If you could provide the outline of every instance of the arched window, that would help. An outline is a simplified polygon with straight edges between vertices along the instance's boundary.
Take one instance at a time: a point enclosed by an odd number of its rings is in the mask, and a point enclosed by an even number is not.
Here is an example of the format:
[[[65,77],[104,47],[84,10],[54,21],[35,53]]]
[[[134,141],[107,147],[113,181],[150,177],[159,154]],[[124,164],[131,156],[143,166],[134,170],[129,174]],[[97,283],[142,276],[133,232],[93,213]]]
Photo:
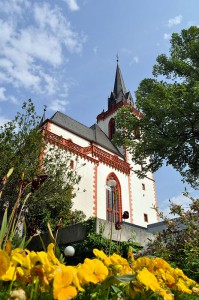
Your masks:
[[[121,187],[119,181],[117,177],[114,173],[111,173],[107,178],[106,185],[109,186],[109,184],[110,180],[114,180],[116,184],[115,187],[114,187],[107,189],[106,194],[106,217],[107,221],[113,222],[115,223],[122,220],[122,208],[121,191]]]
[[[115,121],[112,117],[112,119],[110,119],[109,123],[108,127],[109,126],[108,128],[109,132],[109,139],[111,140],[113,137],[115,133]]]

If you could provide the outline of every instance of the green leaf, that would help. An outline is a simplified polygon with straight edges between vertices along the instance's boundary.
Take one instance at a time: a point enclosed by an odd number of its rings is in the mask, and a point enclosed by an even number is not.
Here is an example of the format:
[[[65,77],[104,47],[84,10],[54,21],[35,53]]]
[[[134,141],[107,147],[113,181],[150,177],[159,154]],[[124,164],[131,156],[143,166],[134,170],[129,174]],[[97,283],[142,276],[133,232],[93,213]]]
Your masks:
[[[8,229],[7,216],[7,208],[6,208],[4,213],[1,227],[0,232],[0,246],[2,245],[3,239],[4,238],[6,233]]]
[[[129,282],[135,279],[135,275],[133,274],[125,274],[127,275],[115,276],[115,278],[120,282]]]

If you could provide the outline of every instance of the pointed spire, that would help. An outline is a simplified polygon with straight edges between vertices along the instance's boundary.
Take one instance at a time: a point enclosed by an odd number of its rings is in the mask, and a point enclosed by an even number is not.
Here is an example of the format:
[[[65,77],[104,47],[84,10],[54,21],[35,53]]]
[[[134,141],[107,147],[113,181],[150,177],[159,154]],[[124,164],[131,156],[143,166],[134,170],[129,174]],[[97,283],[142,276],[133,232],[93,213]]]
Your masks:
[[[40,122],[40,125],[42,125],[46,118],[45,114],[47,106],[45,104],[44,106],[44,110],[43,115]]]
[[[121,94],[121,91],[124,96],[127,92],[126,89],[122,75],[119,65],[119,58],[117,54],[117,65],[115,78],[114,89],[113,91],[115,95],[116,99],[118,99]]]
[[[108,99],[108,110],[113,108],[116,105],[121,102],[125,102],[133,106],[134,106],[133,100],[132,96],[130,92],[127,92],[122,75],[119,64],[119,59],[118,55],[116,55],[117,61],[116,74],[115,76],[114,89],[109,98]]]

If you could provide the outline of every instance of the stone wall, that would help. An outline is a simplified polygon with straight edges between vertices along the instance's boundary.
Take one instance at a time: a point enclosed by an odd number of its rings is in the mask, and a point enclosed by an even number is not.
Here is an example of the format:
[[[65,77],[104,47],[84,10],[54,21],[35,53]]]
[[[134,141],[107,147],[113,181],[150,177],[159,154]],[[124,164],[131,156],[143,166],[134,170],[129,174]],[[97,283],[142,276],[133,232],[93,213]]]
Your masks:
[[[149,240],[153,240],[154,238],[154,234],[150,232],[149,232],[147,228],[136,225],[131,224],[124,222],[122,222],[122,226],[121,230],[115,230],[115,226],[116,225],[112,224],[112,240],[117,241],[130,241],[128,240],[134,241],[139,243],[143,246],[146,246]],[[110,238],[111,228],[111,223],[105,220],[99,219],[97,219],[96,226],[96,231],[99,232],[101,227],[103,231],[104,229],[103,235],[108,238]]]

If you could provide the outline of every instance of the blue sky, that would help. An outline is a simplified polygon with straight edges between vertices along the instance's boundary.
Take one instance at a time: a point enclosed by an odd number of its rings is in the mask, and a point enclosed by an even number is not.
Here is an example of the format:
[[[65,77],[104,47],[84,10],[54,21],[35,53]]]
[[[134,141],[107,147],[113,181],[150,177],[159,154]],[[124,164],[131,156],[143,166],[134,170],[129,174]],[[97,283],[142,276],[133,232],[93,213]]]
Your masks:
[[[42,0],[0,0],[0,125],[12,119],[20,109],[22,102],[31,98],[35,104],[38,114],[42,115],[44,105],[47,105],[47,118],[58,110],[63,112],[82,123],[89,126],[96,122],[96,117],[103,109],[107,110],[107,99],[113,87],[116,67],[116,57],[118,53],[120,66],[127,89],[133,94],[142,79],[152,76],[152,68],[155,63],[157,55],[164,53],[169,54],[169,40],[172,32],[178,32],[192,25],[199,26],[199,0],[193,0],[98,0]],[[179,175],[170,168],[163,168],[155,174],[159,204],[162,210],[167,211],[169,199],[187,206],[187,201],[182,195],[184,188]],[[191,192],[193,196],[198,196],[198,191],[192,191],[187,187]]]

